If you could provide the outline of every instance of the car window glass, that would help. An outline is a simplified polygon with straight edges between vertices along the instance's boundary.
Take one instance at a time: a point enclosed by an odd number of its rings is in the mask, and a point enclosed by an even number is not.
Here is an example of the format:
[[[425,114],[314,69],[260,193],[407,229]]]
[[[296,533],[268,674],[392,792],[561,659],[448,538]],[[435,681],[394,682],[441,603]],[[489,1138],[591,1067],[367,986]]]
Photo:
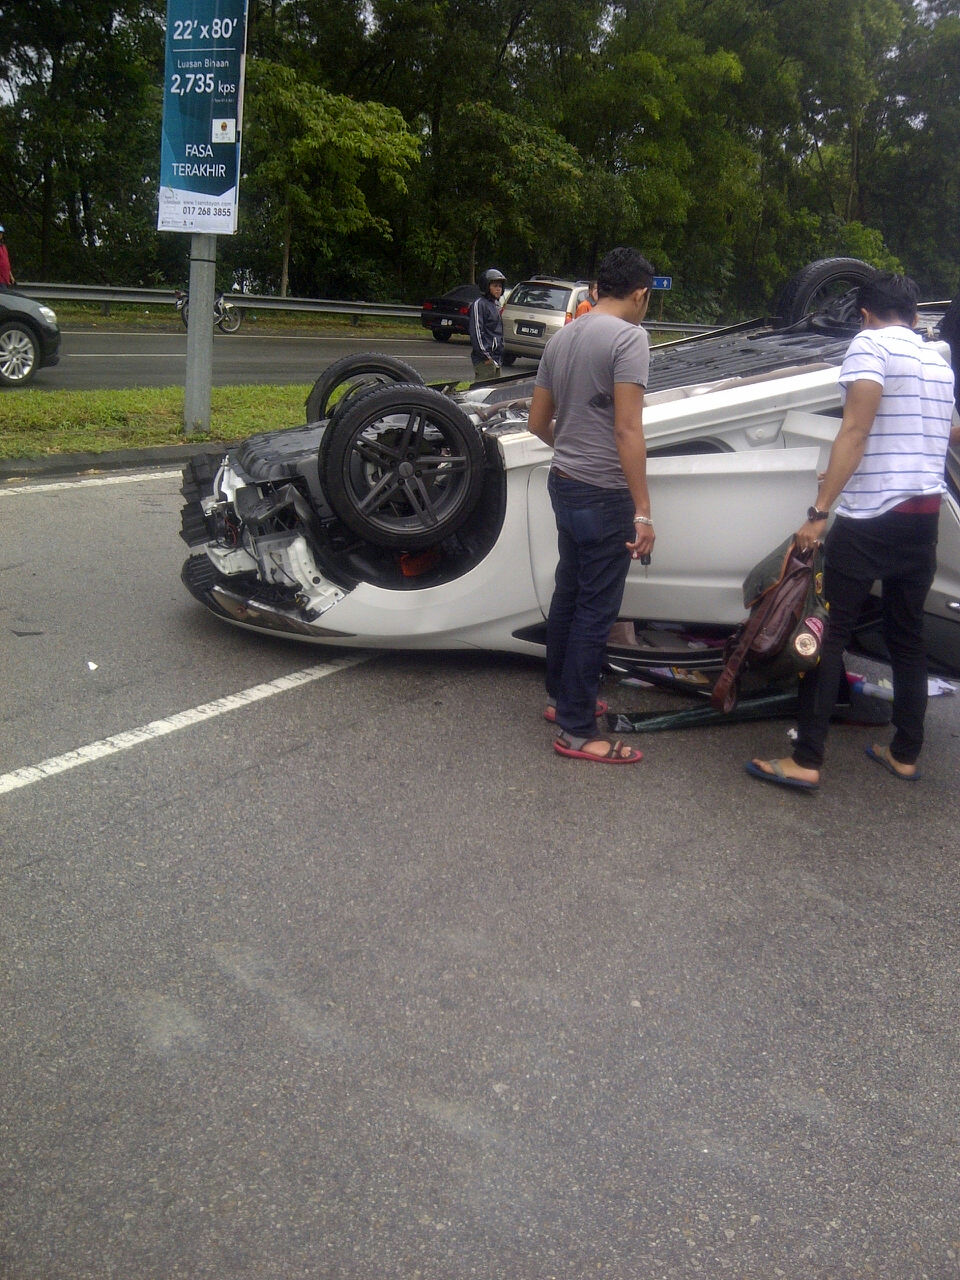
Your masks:
[[[517,286],[511,295],[510,300],[511,305],[554,311],[561,311],[565,310],[569,289],[540,284],[526,283]]]

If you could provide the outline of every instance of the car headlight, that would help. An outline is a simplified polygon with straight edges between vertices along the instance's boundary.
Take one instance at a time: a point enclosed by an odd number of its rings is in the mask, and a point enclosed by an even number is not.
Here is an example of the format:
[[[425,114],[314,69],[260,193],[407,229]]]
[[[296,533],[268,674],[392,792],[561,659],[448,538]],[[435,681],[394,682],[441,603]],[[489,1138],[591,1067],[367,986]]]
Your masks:
[[[47,306],[41,304],[38,309],[42,317],[51,325],[56,326],[57,322],[55,311]]]

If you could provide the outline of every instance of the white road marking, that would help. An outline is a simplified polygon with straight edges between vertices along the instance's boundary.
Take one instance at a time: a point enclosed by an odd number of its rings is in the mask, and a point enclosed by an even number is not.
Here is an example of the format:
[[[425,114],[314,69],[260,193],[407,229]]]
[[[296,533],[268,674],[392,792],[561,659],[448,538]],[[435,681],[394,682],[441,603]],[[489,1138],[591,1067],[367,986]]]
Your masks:
[[[86,352],[76,352],[70,351],[68,354],[71,361],[87,358],[94,359],[108,359],[112,362],[126,358],[133,359],[168,359],[184,361],[186,357],[184,352],[112,352],[108,353]]]
[[[161,479],[180,478],[182,470],[174,470],[133,473],[87,477],[77,479],[7,487],[0,486],[0,497],[17,495],[42,493],[73,488],[115,485]]]
[[[56,757],[0,775],[0,794],[8,792],[202,722],[274,695],[326,677],[370,659],[374,654],[364,652],[306,668],[179,713],[86,745]]]
[[[262,333],[239,333],[228,335],[230,345],[244,340],[261,342],[265,339],[275,338],[284,342],[310,342],[341,343],[348,341],[353,344],[421,343],[426,340],[416,335],[392,338],[381,335],[362,336],[349,334],[312,335],[277,333],[272,334]],[[72,335],[96,337],[131,337],[130,331],[91,331],[73,330],[63,336],[67,339]],[[115,358],[113,353],[75,353],[70,351],[70,358]],[[170,337],[185,341],[186,331],[167,334],[152,334],[151,341]],[[118,353],[134,358],[141,358],[144,353]],[[184,352],[174,354],[180,358],[184,358]],[[462,349],[467,350],[466,344],[460,344]]]

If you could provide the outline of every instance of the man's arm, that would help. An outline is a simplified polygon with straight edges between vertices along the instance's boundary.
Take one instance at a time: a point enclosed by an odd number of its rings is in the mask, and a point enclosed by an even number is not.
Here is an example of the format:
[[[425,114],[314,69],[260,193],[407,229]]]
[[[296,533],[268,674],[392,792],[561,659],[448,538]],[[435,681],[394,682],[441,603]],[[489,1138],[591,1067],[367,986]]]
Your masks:
[[[471,339],[474,346],[486,360],[490,360],[490,355],[484,343],[483,323],[481,315],[481,305],[482,298],[478,298],[471,304],[468,325]]]
[[[528,430],[551,447],[554,447],[554,433],[555,403],[551,393],[547,388],[535,385],[528,417]]]
[[[848,387],[841,426],[832,447],[827,467],[820,480],[815,507],[821,511],[828,511],[860,463],[883,393],[882,385],[872,380],[862,379],[854,382]],[[809,547],[821,539],[825,528],[825,521],[805,521],[796,532],[795,537],[801,547]]]
[[[635,383],[614,383],[614,437],[620,460],[634,503],[636,515],[650,519],[650,504],[646,473],[646,447],[642,421],[644,387]],[[652,524],[635,524],[635,538],[626,544],[635,559],[652,552],[655,536]]]

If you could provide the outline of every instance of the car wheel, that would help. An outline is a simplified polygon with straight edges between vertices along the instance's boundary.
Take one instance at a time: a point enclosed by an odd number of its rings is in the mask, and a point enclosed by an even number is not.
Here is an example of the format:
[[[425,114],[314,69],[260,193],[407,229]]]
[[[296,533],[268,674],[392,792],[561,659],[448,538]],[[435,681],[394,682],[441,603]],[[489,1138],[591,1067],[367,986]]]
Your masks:
[[[502,364],[507,367],[511,366],[516,362],[517,358],[516,354],[512,353],[504,352],[502,359]]]
[[[369,392],[334,416],[324,433],[319,456],[320,479],[331,506],[346,527],[373,545],[399,550],[419,550],[435,545],[459,529],[475,509],[484,485],[485,453],[480,432],[458,406],[435,389],[413,384],[385,387]]]
[[[850,258],[828,258],[810,263],[789,280],[780,292],[775,309],[778,322],[782,325],[792,325],[815,313],[825,313],[833,324],[856,324],[858,320],[855,289],[875,275],[875,269],[863,261]]]
[[[432,335],[434,340],[441,343],[445,343],[449,341],[451,336],[451,329],[432,329]]]
[[[39,349],[37,340],[33,332],[20,322],[10,321],[0,326],[0,383],[10,386],[23,386],[31,380],[38,366]]]
[[[414,368],[398,358],[384,354],[357,354],[344,357],[332,363],[317,379],[306,401],[307,422],[316,422],[328,418],[334,406],[347,396],[352,396],[365,387],[392,383],[423,384],[423,379]]]
[[[189,303],[185,300],[180,310],[180,317],[185,328],[188,328],[188,323]]]

